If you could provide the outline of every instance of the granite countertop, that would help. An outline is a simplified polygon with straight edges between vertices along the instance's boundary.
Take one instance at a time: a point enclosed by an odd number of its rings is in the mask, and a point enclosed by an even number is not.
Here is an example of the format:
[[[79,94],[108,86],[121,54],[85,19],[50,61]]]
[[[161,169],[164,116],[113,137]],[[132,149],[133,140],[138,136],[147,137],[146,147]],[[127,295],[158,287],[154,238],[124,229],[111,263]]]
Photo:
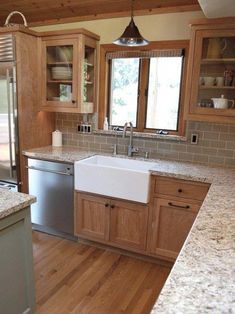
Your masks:
[[[56,161],[60,162],[73,163],[78,160],[80,160],[91,156],[97,154],[94,152],[90,152],[86,150],[82,150],[77,148],[78,147],[72,147],[66,146],[58,147],[46,146],[46,147],[31,149],[27,151],[24,151],[23,154],[30,158],[34,158],[38,159]]]
[[[0,189],[0,219],[2,219],[20,210],[25,208],[36,201],[36,197],[26,194],[15,192],[1,188]]]
[[[233,313],[235,306],[235,286],[234,282],[235,240],[234,224],[235,218],[235,170],[224,168],[203,166],[195,164],[172,161],[160,160],[154,160],[155,165],[151,170],[151,174],[156,175],[167,176],[182,179],[211,183],[211,186],[187,239],[157,300],[152,310],[151,314],[165,313],[163,314],[184,313]],[[71,162],[96,154],[93,152],[82,151],[77,148],[65,147],[59,150],[46,147],[47,148],[35,149],[25,153],[26,156],[42,159]]]

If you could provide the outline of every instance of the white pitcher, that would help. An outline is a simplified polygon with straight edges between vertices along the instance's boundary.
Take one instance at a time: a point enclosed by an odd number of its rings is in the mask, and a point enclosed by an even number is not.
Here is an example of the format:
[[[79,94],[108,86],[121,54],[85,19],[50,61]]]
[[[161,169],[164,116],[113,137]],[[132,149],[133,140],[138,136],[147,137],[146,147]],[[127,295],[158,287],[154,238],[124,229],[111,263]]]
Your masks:
[[[213,100],[214,108],[221,109],[227,109],[229,106],[229,102],[231,102],[231,104],[230,108],[234,108],[234,100],[231,100],[224,98],[224,94],[223,96],[222,94],[220,98],[211,98],[212,102]]]

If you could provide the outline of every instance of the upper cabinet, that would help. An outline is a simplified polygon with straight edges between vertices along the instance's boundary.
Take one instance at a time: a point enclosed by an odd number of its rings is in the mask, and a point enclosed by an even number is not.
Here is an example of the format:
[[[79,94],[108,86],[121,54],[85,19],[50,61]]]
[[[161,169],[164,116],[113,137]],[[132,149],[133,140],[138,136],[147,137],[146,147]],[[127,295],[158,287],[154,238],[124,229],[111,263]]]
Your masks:
[[[192,25],[189,65],[187,95],[187,100],[188,106],[186,115],[189,120],[221,122],[235,123],[235,19],[229,19],[229,24],[224,20],[211,21],[206,23],[200,23]]]
[[[40,62],[41,80],[41,90],[40,97],[42,110],[58,112],[87,113],[92,113],[95,111],[97,94],[97,49],[99,37],[93,33],[80,29],[75,32],[71,31],[55,32],[46,32],[41,38],[41,58]]]

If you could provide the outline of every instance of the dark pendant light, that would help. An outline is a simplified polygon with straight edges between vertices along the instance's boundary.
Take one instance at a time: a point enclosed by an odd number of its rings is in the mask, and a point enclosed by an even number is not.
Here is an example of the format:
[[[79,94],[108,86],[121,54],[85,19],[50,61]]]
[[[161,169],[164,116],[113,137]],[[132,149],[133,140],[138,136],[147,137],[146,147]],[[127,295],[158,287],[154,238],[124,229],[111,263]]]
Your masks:
[[[149,43],[149,41],[143,38],[140,33],[137,27],[134,22],[133,15],[133,6],[134,0],[131,0],[131,20],[129,24],[126,28],[122,35],[112,43],[123,46],[132,46],[136,47],[137,46],[141,46],[148,45]]]

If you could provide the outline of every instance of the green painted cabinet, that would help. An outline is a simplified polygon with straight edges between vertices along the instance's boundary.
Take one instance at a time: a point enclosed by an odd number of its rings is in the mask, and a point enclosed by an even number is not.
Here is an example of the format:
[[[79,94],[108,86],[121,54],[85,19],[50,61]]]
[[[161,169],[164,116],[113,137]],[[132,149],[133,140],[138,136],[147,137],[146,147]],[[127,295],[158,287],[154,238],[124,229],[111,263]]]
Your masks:
[[[30,216],[30,208],[28,207],[24,209],[0,220],[0,312],[6,314],[35,313],[35,295],[33,266],[32,243],[32,234]]]

